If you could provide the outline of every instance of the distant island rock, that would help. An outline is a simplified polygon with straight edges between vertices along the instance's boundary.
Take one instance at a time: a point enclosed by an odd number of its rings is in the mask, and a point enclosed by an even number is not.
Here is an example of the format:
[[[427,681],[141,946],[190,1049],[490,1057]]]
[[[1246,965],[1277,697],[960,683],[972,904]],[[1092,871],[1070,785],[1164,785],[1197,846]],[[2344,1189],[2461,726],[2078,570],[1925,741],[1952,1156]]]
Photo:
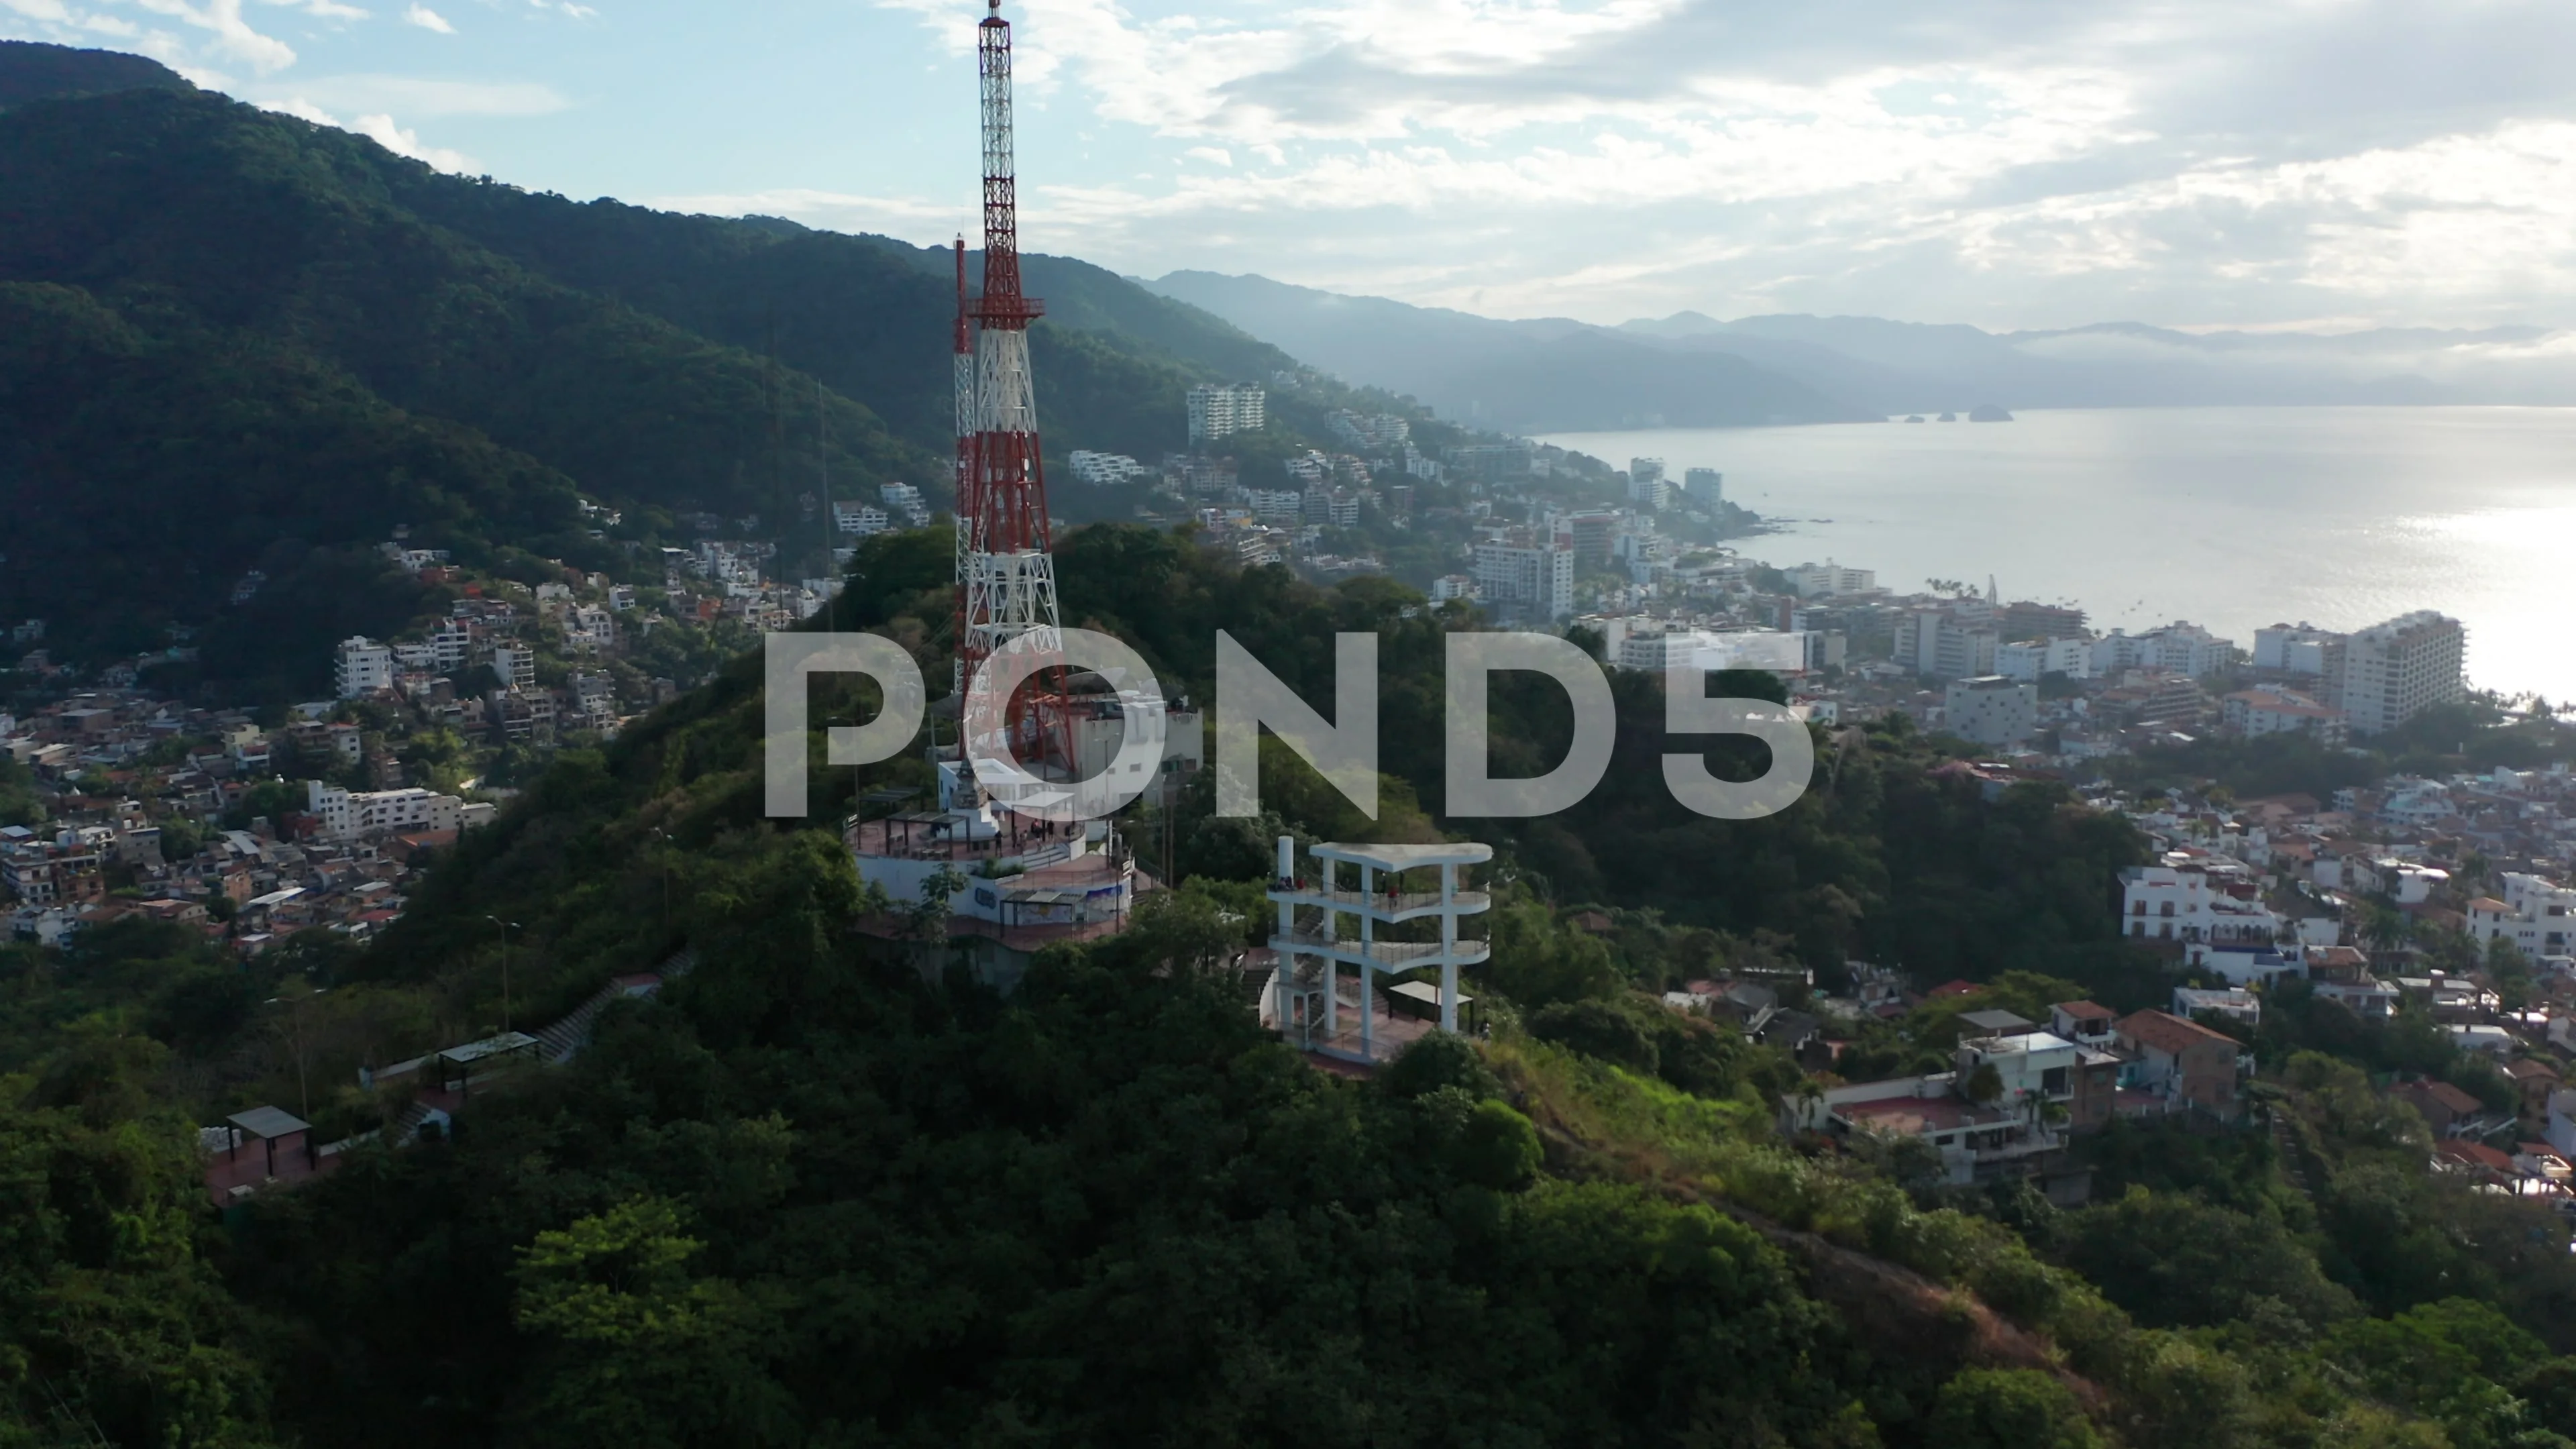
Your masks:
[[[1998,405],[1984,404],[1973,408],[1968,415],[1971,422],[2014,422],[2013,414]]]

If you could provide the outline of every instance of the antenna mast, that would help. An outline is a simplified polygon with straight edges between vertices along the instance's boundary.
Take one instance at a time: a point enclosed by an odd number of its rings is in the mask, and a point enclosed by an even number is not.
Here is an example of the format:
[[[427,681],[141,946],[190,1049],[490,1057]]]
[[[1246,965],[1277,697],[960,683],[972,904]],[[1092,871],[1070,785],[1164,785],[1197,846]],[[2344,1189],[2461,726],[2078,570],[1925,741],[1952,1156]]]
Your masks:
[[[1037,300],[1022,295],[1017,241],[1011,79],[1011,26],[998,14],[999,0],[987,0],[990,12],[978,25],[982,157],[983,285],[981,294],[959,320],[957,343],[965,345],[964,315],[976,322],[971,430],[961,439],[958,512],[958,683],[965,687],[996,650],[1022,634],[1037,633],[1051,655],[1060,624],[1028,348],[1028,326],[1043,311]],[[1060,733],[1062,702],[1041,697],[1034,712],[1015,717],[1012,731],[1025,743]],[[963,238],[957,249],[962,294]]]

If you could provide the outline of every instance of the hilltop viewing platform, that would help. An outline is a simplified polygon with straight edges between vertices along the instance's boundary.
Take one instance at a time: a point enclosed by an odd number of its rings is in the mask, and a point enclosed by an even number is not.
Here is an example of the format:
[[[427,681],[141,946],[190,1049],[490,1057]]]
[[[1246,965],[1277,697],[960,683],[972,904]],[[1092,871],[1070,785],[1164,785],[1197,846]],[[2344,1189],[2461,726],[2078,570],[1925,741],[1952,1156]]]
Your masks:
[[[1458,1031],[1460,1008],[1473,1000],[1459,991],[1458,968],[1488,960],[1489,942],[1459,935],[1460,921],[1489,909],[1489,892],[1460,890],[1460,870],[1491,861],[1491,846],[1470,842],[1406,845],[1320,843],[1309,849],[1317,874],[1298,875],[1292,837],[1278,838],[1277,876],[1269,893],[1279,913],[1270,945],[1280,959],[1264,994],[1263,1022],[1301,1049],[1335,1060],[1368,1065],[1382,1064],[1431,1029]],[[1379,929],[1432,920],[1439,924],[1436,940],[1380,939]],[[1436,970],[1438,979],[1376,986],[1378,973],[1403,974]],[[1408,872],[1438,871],[1437,890],[1404,889]],[[1356,967],[1355,997],[1343,993],[1343,966]],[[1397,1011],[1398,998],[1432,1012],[1428,1018]],[[1356,870],[1358,889],[1344,889],[1345,870]]]

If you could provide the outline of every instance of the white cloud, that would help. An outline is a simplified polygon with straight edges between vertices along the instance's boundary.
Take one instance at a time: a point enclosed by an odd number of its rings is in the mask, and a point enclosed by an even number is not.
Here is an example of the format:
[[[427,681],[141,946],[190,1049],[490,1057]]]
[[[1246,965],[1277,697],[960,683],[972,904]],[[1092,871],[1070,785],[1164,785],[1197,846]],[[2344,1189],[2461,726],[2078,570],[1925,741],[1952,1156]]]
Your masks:
[[[2576,78],[2544,57],[2576,52],[2576,8],[2548,0],[2315,0],[2251,7],[2229,0],[2115,0],[2083,7],[1963,0],[1928,11],[1914,0],[1758,9],[1695,0],[1222,0],[1183,16],[1141,0],[1029,0],[1013,4],[1019,76],[1060,117],[1066,101],[1178,165],[1136,169],[1134,149],[1094,174],[1023,175],[1030,242],[1135,272],[1196,265],[1481,309],[1613,319],[1682,309],[1871,311],[2030,326],[2158,314],[2259,323],[2320,316],[2433,323],[2576,318]],[[939,47],[959,56],[973,33],[946,0],[879,0],[882,8],[918,15]]]
[[[398,128],[390,114],[361,115],[349,129],[374,141],[397,154],[424,162],[441,171],[460,173],[475,168],[476,163],[462,153],[451,149],[424,145],[414,130]]]
[[[416,130],[399,127],[390,114],[365,114],[348,123],[307,99],[299,96],[260,102],[263,108],[321,125],[346,130],[365,136],[399,155],[424,162],[440,170],[455,174],[479,168],[475,160],[456,150],[426,145],[421,141]]]
[[[1188,157],[1224,167],[1232,167],[1233,161],[1231,154],[1223,148],[1207,146],[1195,146],[1187,149],[1183,154]]]
[[[778,189],[755,192],[665,196],[643,199],[640,204],[686,213],[725,216],[765,215],[782,217],[822,229],[858,233],[880,233],[900,236],[933,235],[970,226],[974,219],[960,207],[901,197],[884,197],[804,189]]]
[[[292,64],[296,58],[294,50],[283,42],[258,32],[241,15],[241,0],[207,0],[201,5],[193,5],[184,0],[139,0],[142,8],[211,33],[217,52],[250,65],[263,75]]]
[[[263,0],[267,4],[297,8],[304,14],[318,18],[340,20],[369,19],[370,12],[358,7],[342,3],[338,0]]]
[[[441,34],[455,34],[452,24],[436,12],[414,1],[404,12],[403,18],[408,24]]]
[[[298,79],[295,83],[255,87],[247,98],[263,104],[279,95],[299,95],[352,113],[374,110],[417,117],[528,117],[555,114],[568,108],[572,102],[549,85],[532,82],[447,80],[384,74],[356,73]]]

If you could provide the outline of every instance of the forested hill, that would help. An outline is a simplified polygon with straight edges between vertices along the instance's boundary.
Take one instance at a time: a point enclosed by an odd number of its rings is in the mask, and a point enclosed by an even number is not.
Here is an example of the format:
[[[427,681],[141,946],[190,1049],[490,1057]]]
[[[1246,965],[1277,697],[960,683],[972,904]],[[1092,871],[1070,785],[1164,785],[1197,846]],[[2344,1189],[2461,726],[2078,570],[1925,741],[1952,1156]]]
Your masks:
[[[1619,753],[1595,805],[1539,821],[1442,821],[1434,741],[1445,633],[1475,621],[1380,578],[1323,589],[1130,526],[1092,526],[1058,552],[1068,616],[1129,636],[1171,689],[1204,692],[1217,622],[1309,697],[1325,697],[1337,629],[1380,635],[1385,778],[1374,823],[1281,754],[1263,761],[1264,819],[1214,818],[1202,771],[1169,831],[1180,888],[1149,894],[1123,936],[1043,953],[1007,999],[848,928],[867,902],[833,829],[860,793],[924,780],[920,755],[815,773],[810,820],[764,817],[756,660],[556,765],[438,865],[393,930],[365,946],[315,932],[241,963],[149,921],[0,955],[0,1408],[34,1428],[0,1444],[757,1445],[1768,1445],[1844,1449],[2567,1449],[2576,1403],[2576,1279],[2562,1226],[2424,1171],[2424,1124],[2329,1057],[2290,1057],[2276,1131],[2115,1133],[2102,1139],[2099,1205],[2063,1213],[2026,1188],[1942,1188],[1899,1150],[1782,1140],[1771,1113],[1803,1077],[1784,1052],[1662,1005],[1660,991],[1701,973],[1880,955],[1984,985],[1921,1016],[2093,996],[2116,1009],[2164,999],[2170,979],[2110,936],[2113,872],[2142,848],[2127,824],[2036,783],[1990,798],[1898,723],[1829,741],[1820,785],[1782,816],[1736,824],[1691,818],[1658,789],[1659,680],[1619,682]],[[1261,927],[1271,836],[1414,839],[1445,828],[1496,843],[1491,963],[1473,972],[1490,1039],[1434,1038],[1370,1084],[1320,1073],[1254,1023],[1232,957]],[[403,1100],[357,1087],[357,1070],[492,1031],[508,997],[532,1021],[685,950],[694,967],[649,1000],[612,1004],[571,1064],[479,1086],[450,1131],[402,1150],[360,1145],[322,1182],[260,1194],[216,1229],[194,1176],[191,1126],[259,1102],[298,1102],[329,1138],[366,1129]],[[870,540],[829,622],[899,638],[940,674],[951,540],[933,528]],[[1497,690],[1498,766],[1512,774],[1562,751],[1567,722],[1543,689]],[[848,676],[816,683],[810,747],[871,704]]]
[[[0,40],[0,110],[32,100],[100,94],[137,89],[192,90],[191,84],[169,68],[144,56],[34,42]]]
[[[56,659],[91,660],[166,646],[175,628],[200,632],[209,674],[240,683],[277,658],[318,660],[332,638],[395,628],[416,593],[371,560],[392,526],[410,524],[410,542],[506,573],[545,557],[620,574],[641,549],[688,541],[681,514],[760,519],[728,531],[789,539],[785,576],[822,572],[818,486],[845,500],[901,480],[945,498],[952,279],[912,246],[774,222],[675,215],[440,174],[362,138],[197,91],[139,57],[0,43],[0,212],[0,502],[19,523],[0,573],[0,619],[46,618]],[[1296,363],[1221,322],[1080,263],[1033,257],[1032,279],[1064,290],[1034,335],[1042,421],[1052,450],[1093,447],[1149,456],[1185,442],[1184,390],[1193,381],[1259,376]],[[626,512],[622,528],[591,538],[572,505],[583,497]],[[254,568],[269,580],[248,615],[229,604],[234,584]]]

